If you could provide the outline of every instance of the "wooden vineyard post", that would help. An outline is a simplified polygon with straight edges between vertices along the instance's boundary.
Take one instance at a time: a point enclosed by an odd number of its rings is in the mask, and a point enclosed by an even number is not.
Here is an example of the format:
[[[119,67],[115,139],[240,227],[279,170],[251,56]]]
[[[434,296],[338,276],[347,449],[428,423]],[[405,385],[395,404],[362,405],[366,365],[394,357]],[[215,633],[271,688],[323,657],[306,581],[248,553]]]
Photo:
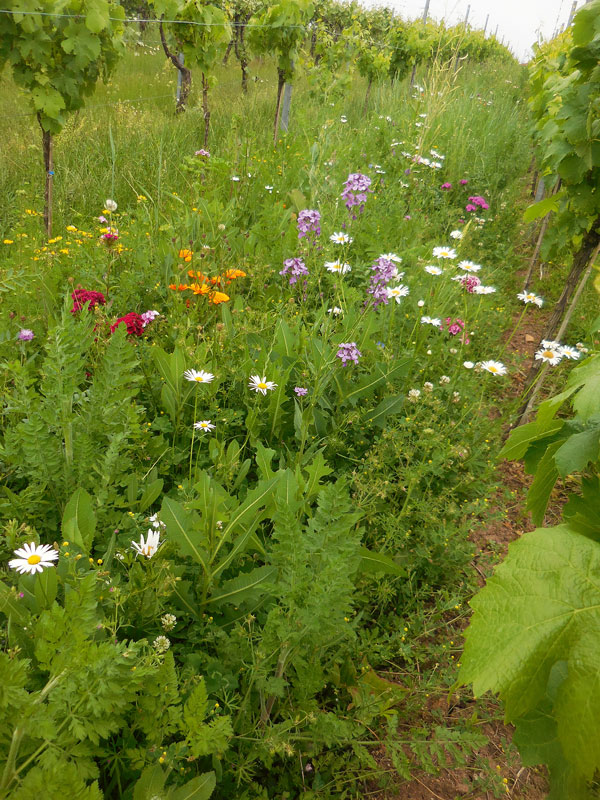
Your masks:
[[[423,25],[425,26],[427,22],[430,0],[426,0],[422,21]],[[415,63],[411,74],[410,83],[410,87],[414,86],[414,82],[416,73],[416,61]]]
[[[45,227],[48,238],[52,237],[52,227],[53,185],[54,170],[53,161],[53,141],[51,133],[43,128],[40,116],[38,113],[38,121],[42,130],[42,139],[45,176],[44,209],[44,215],[43,215]]]

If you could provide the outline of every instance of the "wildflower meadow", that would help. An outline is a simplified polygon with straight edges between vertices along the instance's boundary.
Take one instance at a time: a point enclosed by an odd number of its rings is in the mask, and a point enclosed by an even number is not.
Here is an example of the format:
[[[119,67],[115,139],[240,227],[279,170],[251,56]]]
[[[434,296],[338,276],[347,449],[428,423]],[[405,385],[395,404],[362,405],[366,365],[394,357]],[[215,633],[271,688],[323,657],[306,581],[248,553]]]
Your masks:
[[[598,512],[600,427],[597,294],[592,277],[600,243],[597,183],[599,0],[587,4],[565,33],[538,49],[524,67],[494,38],[464,26],[404,22],[391,11],[332,1],[141,2],[10,0],[0,20],[0,129],[0,348],[2,391],[0,526],[0,799],[191,800],[502,798],[575,800],[598,797]]]

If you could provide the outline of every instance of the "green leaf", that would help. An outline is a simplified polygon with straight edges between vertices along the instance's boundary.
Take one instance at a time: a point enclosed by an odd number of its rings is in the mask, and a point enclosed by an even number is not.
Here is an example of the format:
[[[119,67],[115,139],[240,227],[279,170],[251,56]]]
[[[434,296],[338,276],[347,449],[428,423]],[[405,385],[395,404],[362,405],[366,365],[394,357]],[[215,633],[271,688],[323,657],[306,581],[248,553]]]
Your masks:
[[[62,518],[62,534],[65,539],[81,548],[85,553],[89,553],[92,545],[96,527],[96,520],[90,495],[83,488],[78,488],[74,493],[67,504]]]
[[[519,460],[524,457],[531,444],[550,435],[561,429],[565,422],[562,420],[555,421],[551,419],[546,421],[544,425],[540,425],[537,420],[518,427],[513,430],[504,446],[498,455],[498,459]]]
[[[376,573],[388,574],[402,577],[406,576],[407,572],[405,568],[396,563],[392,558],[384,554],[375,552],[370,550],[365,547],[360,547],[360,553],[359,572],[378,574]]]
[[[530,222],[551,212],[554,212],[558,210],[558,194],[554,195],[551,195],[536,203],[528,207],[523,214],[523,220],[526,222]]]
[[[575,471],[581,471],[591,462],[595,462],[598,458],[600,446],[600,430],[596,427],[570,436],[559,448],[556,452],[554,458],[559,475],[563,477]]]
[[[168,796],[168,800],[209,800],[216,786],[216,778],[214,772],[209,772],[196,777],[191,780],[181,787],[170,792]]]
[[[194,527],[191,517],[178,502],[168,497],[164,497],[162,505],[160,518],[164,522],[169,538],[178,545],[180,552],[185,556],[190,556],[206,570],[207,555],[200,542],[200,533]]]
[[[534,530],[510,545],[508,556],[471,603],[474,613],[466,635],[466,645],[459,677],[461,683],[472,683],[477,697],[489,690],[498,693],[505,703],[507,719],[513,721],[536,708],[546,693],[552,669],[559,661],[567,662],[567,676],[557,689],[553,712],[556,721],[558,738],[565,756],[577,774],[589,779],[600,766],[600,740],[597,735],[597,721],[600,717],[600,674],[598,667],[600,656],[600,545],[574,532],[566,524],[554,528]]]
[[[223,583],[208,600],[207,604],[212,607],[227,603],[237,606],[248,601],[255,602],[263,596],[268,587],[269,582],[277,571],[275,567],[267,566],[261,566],[247,573],[242,573],[235,578]]]
[[[133,800],[150,800],[157,796],[161,796],[166,779],[166,775],[159,763],[145,769],[136,783],[133,792]]]
[[[572,494],[563,510],[564,519],[572,529],[596,541],[600,541],[600,479],[596,476],[582,478],[581,487],[581,495]]]
[[[150,483],[145,490],[139,502],[139,511],[143,512],[152,505],[162,492],[164,482],[163,479],[157,479]]]
[[[402,409],[404,402],[404,396],[397,395],[384,398],[374,409],[367,413],[364,422],[374,424],[382,428],[384,427],[388,416],[399,413]]]
[[[107,0],[88,0],[88,10],[85,21],[86,26],[93,34],[98,34],[109,25],[109,8]]]
[[[534,524],[539,525],[542,523],[546,508],[553,488],[559,475],[554,459],[555,453],[562,445],[562,441],[550,443],[547,448],[536,469],[534,480],[528,492],[527,501],[527,508],[531,511]]]
[[[66,108],[66,104],[64,98],[58,90],[50,86],[34,88],[31,93],[34,108],[53,120],[59,120],[61,116],[60,112]]]
[[[56,598],[58,586],[57,577],[57,572],[55,567],[48,567],[35,576],[34,593],[40,610],[49,609]]]

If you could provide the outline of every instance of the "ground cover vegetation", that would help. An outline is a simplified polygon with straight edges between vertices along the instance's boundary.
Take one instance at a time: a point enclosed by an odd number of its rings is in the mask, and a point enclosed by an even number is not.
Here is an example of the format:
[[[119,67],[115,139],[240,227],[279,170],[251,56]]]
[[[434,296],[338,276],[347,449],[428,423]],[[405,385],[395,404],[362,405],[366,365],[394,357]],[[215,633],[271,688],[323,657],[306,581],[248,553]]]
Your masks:
[[[124,8],[74,1],[63,4],[59,23],[27,6],[0,18],[4,153],[0,163],[2,424],[1,731],[0,797],[189,798],[364,797],[449,762],[468,766],[471,796],[507,796],[507,774],[475,755],[485,740],[481,721],[499,713],[481,700],[455,727],[419,725],[418,715],[432,693],[450,693],[467,706],[468,691],[456,689],[467,602],[477,585],[471,532],[490,512],[502,423],[514,408],[507,386],[524,361],[509,348],[514,326],[543,314],[541,292],[519,292],[519,242],[531,154],[532,115],[524,101],[526,74],[496,42],[475,32],[399,23],[390,13],[329,4],[221,7],[191,3],[143,5],[126,11],[163,17],[163,23],[122,23]],[[559,383],[590,344],[594,328],[590,318],[576,320],[565,343],[540,346],[538,360],[552,363]],[[67,72],[85,63],[93,98],[75,92]],[[472,661],[461,678],[498,691],[502,685],[478,677]],[[547,302],[561,292],[559,269],[542,289]],[[285,133],[279,127],[293,79],[292,112]],[[174,85],[179,73],[184,98],[175,114]],[[73,61],[65,72],[53,35]],[[578,389],[588,374],[576,371],[570,379]],[[561,420],[560,445],[572,428]],[[178,17],[194,26],[178,32]]]

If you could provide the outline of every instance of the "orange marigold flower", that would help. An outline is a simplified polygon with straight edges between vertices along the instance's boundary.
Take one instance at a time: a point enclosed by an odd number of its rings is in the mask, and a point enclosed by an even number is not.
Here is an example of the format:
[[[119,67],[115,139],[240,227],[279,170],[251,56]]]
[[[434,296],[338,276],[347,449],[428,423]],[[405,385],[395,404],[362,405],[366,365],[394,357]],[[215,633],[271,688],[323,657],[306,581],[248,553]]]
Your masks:
[[[183,260],[189,263],[192,259],[193,253],[194,252],[188,249],[180,249],[178,257]]]
[[[202,281],[206,281],[207,277],[202,273],[200,271],[188,270],[188,276],[196,279]]]
[[[218,304],[229,301],[229,296],[222,292],[216,291],[211,293],[210,300],[213,304]]]
[[[169,284],[169,289],[177,291],[184,291],[190,288],[187,284]]]
[[[169,284],[168,288],[171,290],[177,290],[177,285],[175,284]]]
[[[231,268],[226,271],[225,276],[230,280],[243,277],[246,277],[246,273],[239,269],[235,268]]]
[[[199,295],[204,295],[209,294],[209,289],[207,285],[203,283],[200,284],[196,283],[192,283],[189,288],[193,291],[194,294]]]

